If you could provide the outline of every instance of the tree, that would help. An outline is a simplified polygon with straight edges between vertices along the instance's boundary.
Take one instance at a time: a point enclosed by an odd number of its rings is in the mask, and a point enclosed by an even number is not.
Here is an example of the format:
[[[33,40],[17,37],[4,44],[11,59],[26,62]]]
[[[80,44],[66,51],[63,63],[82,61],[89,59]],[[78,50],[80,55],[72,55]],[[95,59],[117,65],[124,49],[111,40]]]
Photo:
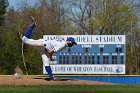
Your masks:
[[[6,12],[6,9],[8,5],[8,0],[0,0],[0,27],[4,22],[4,16]]]
[[[41,2],[41,6],[39,7],[40,15],[41,28],[40,29],[42,30],[43,34],[54,34],[52,35],[61,34],[65,34],[64,29],[64,20],[65,22],[64,18],[65,12],[63,7],[64,5],[64,0],[42,0]]]
[[[66,16],[69,18],[75,23],[76,23],[77,27],[82,31],[82,34],[107,34],[111,35],[116,34],[124,34],[131,30],[130,29],[131,25],[135,26],[137,22],[137,17],[136,19],[135,13],[130,13],[133,11],[130,6],[131,3],[130,0],[72,0],[71,2],[70,0],[71,12]],[[133,17],[133,22],[131,19],[132,15]],[[127,3],[125,2],[130,1]]]

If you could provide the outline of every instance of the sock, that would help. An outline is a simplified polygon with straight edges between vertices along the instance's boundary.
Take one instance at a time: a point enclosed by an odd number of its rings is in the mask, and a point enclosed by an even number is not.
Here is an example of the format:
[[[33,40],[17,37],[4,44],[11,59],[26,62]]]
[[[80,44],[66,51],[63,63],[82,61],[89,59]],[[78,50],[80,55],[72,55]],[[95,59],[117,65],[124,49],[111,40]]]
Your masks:
[[[45,66],[45,68],[46,70],[49,75],[50,79],[54,78],[53,77],[52,71],[50,67],[51,66]]]
[[[34,26],[30,26],[25,34],[25,37],[29,38],[31,36]]]

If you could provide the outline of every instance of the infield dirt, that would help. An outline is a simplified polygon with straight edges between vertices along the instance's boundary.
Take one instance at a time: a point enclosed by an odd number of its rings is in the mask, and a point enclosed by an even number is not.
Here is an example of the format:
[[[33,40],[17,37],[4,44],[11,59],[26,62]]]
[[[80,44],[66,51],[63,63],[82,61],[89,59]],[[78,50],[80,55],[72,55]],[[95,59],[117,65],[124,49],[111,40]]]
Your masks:
[[[41,77],[42,78],[38,77],[28,76],[23,76],[22,78],[18,79],[13,76],[4,76],[0,77],[0,85],[115,85],[111,83],[101,82],[93,81],[79,80],[64,79],[63,79],[60,81],[48,81]]]

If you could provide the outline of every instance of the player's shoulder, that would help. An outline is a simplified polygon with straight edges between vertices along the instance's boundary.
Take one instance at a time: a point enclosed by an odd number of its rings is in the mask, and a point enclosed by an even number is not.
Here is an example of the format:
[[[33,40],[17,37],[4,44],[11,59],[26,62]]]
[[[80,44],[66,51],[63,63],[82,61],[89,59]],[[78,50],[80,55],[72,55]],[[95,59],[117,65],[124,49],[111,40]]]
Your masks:
[[[65,42],[65,40],[61,39],[55,39],[51,41],[55,42]]]

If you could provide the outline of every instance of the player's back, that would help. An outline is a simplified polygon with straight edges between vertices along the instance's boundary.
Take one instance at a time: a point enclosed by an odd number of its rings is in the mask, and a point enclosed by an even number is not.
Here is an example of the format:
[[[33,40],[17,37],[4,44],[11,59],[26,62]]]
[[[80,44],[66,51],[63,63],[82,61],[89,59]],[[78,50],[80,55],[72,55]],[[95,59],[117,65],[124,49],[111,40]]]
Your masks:
[[[58,52],[66,48],[66,41],[64,40],[57,40],[53,39],[55,40],[45,40],[46,42],[45,41],[46,47],[49,51],[52,47],[54,50],[54,52]]]

